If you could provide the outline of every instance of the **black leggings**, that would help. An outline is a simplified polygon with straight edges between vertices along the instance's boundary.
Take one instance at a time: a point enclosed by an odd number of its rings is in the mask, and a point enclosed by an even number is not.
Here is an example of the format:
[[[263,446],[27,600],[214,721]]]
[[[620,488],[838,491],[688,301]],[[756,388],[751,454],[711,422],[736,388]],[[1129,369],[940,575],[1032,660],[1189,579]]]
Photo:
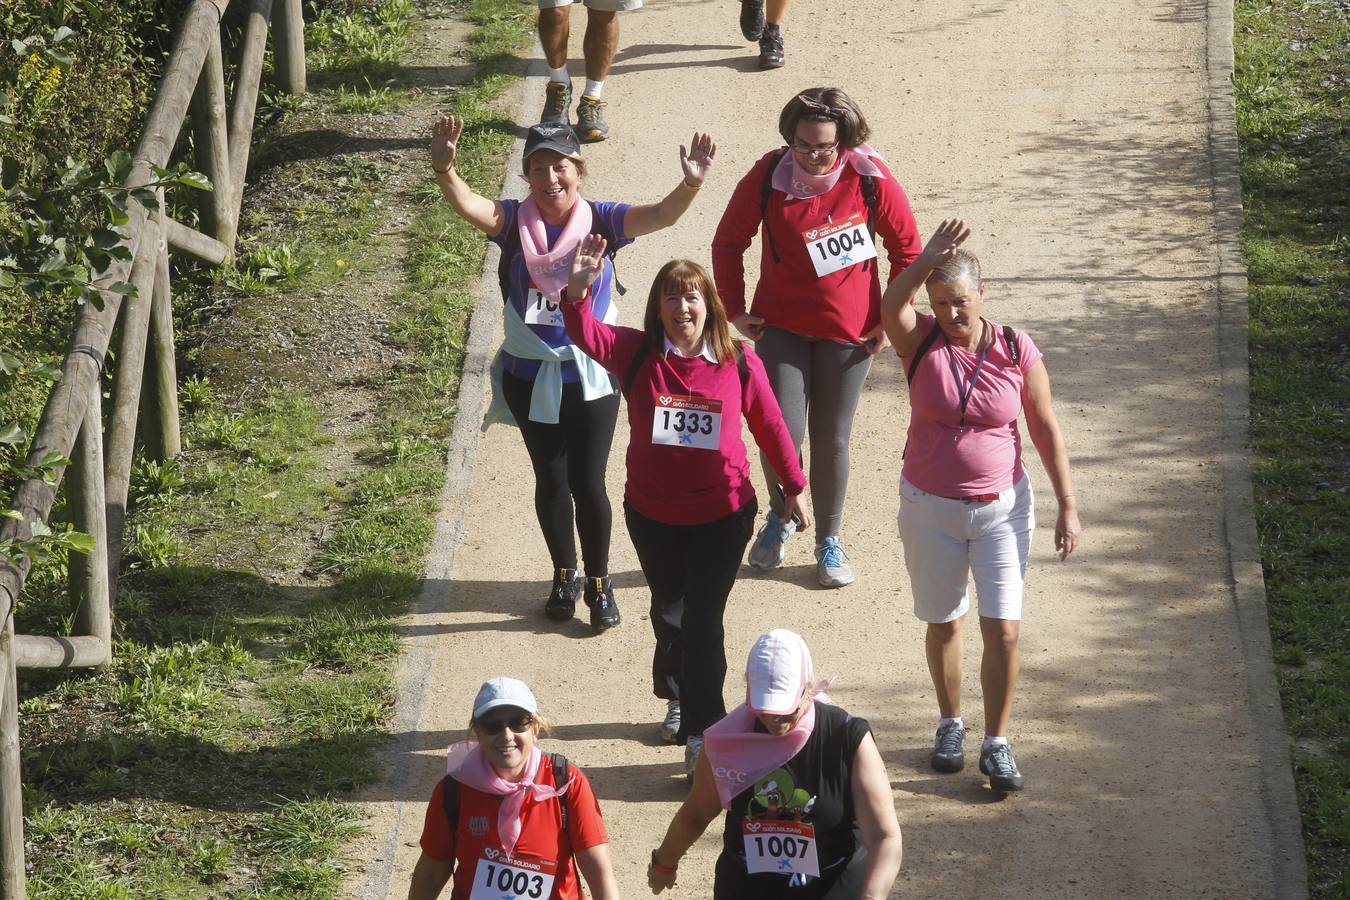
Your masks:
[[[752,533],[758,506],[753,498],[739,510],[717,521],[698,525],[671,525],[647,518],[625,503],[624,510],[629,533],[651,592],[650,620],[657,640],[653,661],[653,690],[658,698],[680,701],[682,715],[679,742],[691,735],[698,735],[726,714],[722,693],[726,670],[723,621],[726,604]]]
[[[619,409],[619,393],[585,402],[580,383],[564,383],[558,425],[530,421],[528,417],[534,383],[503,372],[503,394],[518,424],[534,470],[536,513],[554,568],[577,569],[577,555],[573,524],[579,534],[585,564],[584,573],[588,578],[608,575],[612,512],[605,485],[605,473]]]

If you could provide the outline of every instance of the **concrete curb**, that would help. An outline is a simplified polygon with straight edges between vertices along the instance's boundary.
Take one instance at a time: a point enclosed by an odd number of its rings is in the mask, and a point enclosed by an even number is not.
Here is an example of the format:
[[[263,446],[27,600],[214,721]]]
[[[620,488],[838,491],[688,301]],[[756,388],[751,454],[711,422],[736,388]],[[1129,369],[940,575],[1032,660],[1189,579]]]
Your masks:
[[[482,421],[488,399],[491,363],[497,348],[502,305],[497,269],[500,252],[495,244],[489,244],[470,322],[454,425],[446,457],[446,476],[440,496],[440,511],[427,557],[423,590],[409,612],[415,616],[435,614],[444,604],[444,585],[452,579],[454,561],[464,525],[463,505],[472,483]],[[397,674],[399,689],[394,718],[395,742],[383,753],[394,810],[394,829],[379,840],[376,855],[369,863],[358,896],[364,900],[383,900],[388,896],[401,836],[400,825],[405,799],[430,790],[426,783],[411,784],[410,768],[396,764],[399,759],[416,752],[416,739],[428,693],[428,680],[438,635],[418,636],[407,641]],[[545,83],[542,50],[536,39],[528,60],[529,68],[521,90],[520,109],[541,108]],[[520,171],[523,139],[518,139],[504,169],[507,173]],[[507,178],[501,195],[522,198],[525,190],[520,180]]]
[[[1292,768],[1290,742],[1285,729],[1269,631],[1268,608],[1254,515],[1254,494],[1247,447],[1249,422],[1248,284],[1241,244],[1243,213],[1233,90],[1233,0],[1208,0],[1209,147],[1215,236],[1217,248],[1218,336],[1222,425],[1221,472],[1223,491],[1223,530],[1228,550],[1232,591],[1246,663],[1248,697],[1262,771],[1263,801],[1272,838],[1272,878],[1278,900],[1298,900],[1307,896],[1306,858]]]

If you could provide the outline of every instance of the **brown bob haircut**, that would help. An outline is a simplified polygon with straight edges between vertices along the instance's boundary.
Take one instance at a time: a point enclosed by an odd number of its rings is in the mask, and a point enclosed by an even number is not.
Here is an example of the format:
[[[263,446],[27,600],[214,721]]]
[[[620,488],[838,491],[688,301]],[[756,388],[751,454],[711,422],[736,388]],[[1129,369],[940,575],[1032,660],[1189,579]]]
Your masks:
[[[676,259],[668,262],[659,270],[652,283],[644,316],[644,329],[649,350],[656,355],[661,355],[664,345],[665,331],[660,316],[661,299],[664,294],[692,289],[698,291],[705,303],[706,313],[703,338],[721,365],[736,359],[736,346],[731,337],[725,308],[707,271],[700,265],[690,260]]]
[[[802,122],[834,122],[837,127],[837,139],[841,148],[850,149],[866,142],[870,135],[870,130],[860,109],[841,89],[830,87],[815,87],[801,91],[786,104],[780,115],[778,129],[785,142],[790,145],[795,142],[797,126]]]

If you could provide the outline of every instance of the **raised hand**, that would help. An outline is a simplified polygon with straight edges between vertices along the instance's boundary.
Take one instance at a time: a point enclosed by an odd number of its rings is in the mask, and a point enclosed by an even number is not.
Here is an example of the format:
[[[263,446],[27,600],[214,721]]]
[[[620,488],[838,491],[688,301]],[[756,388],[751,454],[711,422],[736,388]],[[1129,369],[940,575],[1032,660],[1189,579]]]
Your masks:
[[[584,236],[573,257],[567,291],[567,299],[579,299],[601,274],[607,241],[599,235],[593,233]]]
[[[680,160],[686,183],[693,187],[700,187],[712,167],[716,152],[716,145],[711,135],[695,132],[687,152],[684,145],[680,145]]]
[[[923,254],[936,265],[951,257],[956,249],[971,235],[972,229],[961,219],[947,219],[942,221],[923,249]]]
[[[453,167],[457,152],[457,145],[464,128],[464,119],[452,116],[446,116],[438,119],[433,125],[430,149],[432,167],[443,172]]]

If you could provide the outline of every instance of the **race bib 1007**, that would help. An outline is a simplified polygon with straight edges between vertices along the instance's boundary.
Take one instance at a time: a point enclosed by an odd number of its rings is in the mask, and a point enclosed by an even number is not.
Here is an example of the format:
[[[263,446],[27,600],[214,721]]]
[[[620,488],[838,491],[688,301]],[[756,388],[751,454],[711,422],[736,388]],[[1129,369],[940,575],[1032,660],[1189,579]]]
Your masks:
[[[667,394],[657,394],[654,400],[654,414],[652,430],[652,444],[711,450],[718,450],[721,430],[722,402],[718,400],[685,395]]]
[[[876,247],[866,223],[866,216],[862,213],[856,213],[846,219],[803,231],[802,235],[818,277],[822,277],[851,266],[877,257]]]
[[[788,875],[797,874],[819,877],[819,867],[815,831],[812,825],[795,821],[747,820],[742,821],[742,829],[748,873],[774,873]]]
[[[556,873],[556,864],[550,861],[531,859],[514,859],[502,851],[488,848],[477,864],[469,900],[546,900],[551,896]]]

